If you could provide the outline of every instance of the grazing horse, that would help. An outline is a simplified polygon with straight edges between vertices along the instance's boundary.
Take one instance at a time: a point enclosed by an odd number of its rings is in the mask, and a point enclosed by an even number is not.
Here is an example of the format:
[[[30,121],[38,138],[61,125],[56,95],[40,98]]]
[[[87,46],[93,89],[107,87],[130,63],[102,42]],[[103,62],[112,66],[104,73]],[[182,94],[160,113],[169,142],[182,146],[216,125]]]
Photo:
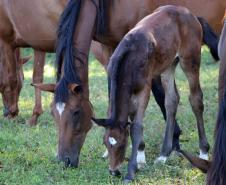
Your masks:
[[[197,158],[186,152],[181,150],[181,153],[195,166],[201,170],[205,173],[207,173],[206,184],[207,185],[225,185],[226,183],[226,74],[226,20],[226,12],[225,10],[224,25],[221,35],[218,49],[219,53],[220,60],[219,83],[219,107],[217,120],[215,132],[215,142],[213,152],[212,161],[208,161]]]
[[[57,55],[58,73],[58,79],[56,87],[54,88],[55,94],[55,101],[53,106],[54,110],[54,117],[61,123],[62,129],[68,129],[64,132],[75,132],[73,128],[71,128],[72,122],[71,118],[74,114],[72,110],[81,110],[83,111],[82,102],[88,98],[88,78],[87,74],[88,62],[88,52],[91,41],[93,38],[100,42],[106,46],[106,50],[111,49],[111,51],[115,48],[125,34],[140,20],[145,16],[149,14],[160,5],[173,4],[183,5],[190,9],[193,13],[206,19],[213,26],[215,30],[219,32],[223,26],[220,23],[223,16],[226,3],[219,0],[208,2],[203,0],[167,1],[166,0],[154,1],[146,0],[142,1],[136,1],[126,0],[122,1],[118,0],[113,1],[99,0],[79,0],[75,1],[71,0],[67,5],[61,17],[58,29]],[[66,146],[60,151],[61,155],[61,160],[68,161],[68,158],[74,160],[73,147],[69,138]],[[75,124],[79,127],[80,125],[81,115]],[[213,37],[206,37],[208,42],[212,40]],[[68,137],[64,134],[62,134],[62,139]],[[164,99],[164,93],[161,99]],[[80,115],[78,111],[75,113]],[[61,117],[61,121],[59,121],[59,117]],[[69,87],[76,87],[72,89]],[[70,104],[74,101],[73,105]],[[64,67],[62,72],[62,66]]]
[[[153,78],[160,75],[165,92],[166,124],[165,136],[159,160],[165,160],[172,150],[173,132],[175,125],[175,118],[179,101],[179,95],[175,86],[174,75],[178,60],[188,80],[190,89],[190,94],[189,98],[192,109],[196,117],[199,136],[200,149],[204,156],[202,157],[207,158],[209,147],[205,133],[203,121],[203,112],[204,108],[202,100],[202,93],[199,81],[199,74],[202,38],[202,29],[198,20],[186,8],[178,6],[169,5],[160,7],[152,14],[143,19],[130,31],[125,36],[119,44],[112,56],[108,67],[111,84],[111,94],[110,98],[111,104],[111,115],[110,119],[93,119],[96,123],[107,128],[104,137],[104,143],[109,151],[110,169],[111,174],[119,174],[119,167],[125,158],[125,154],[130,128],[130,132],[132,143],[132,153],[128,165],[128,173],[126,177],[126,181],[134,180],[134,175],[137,169],[137,154],[144,145],[142,133],[143,129],[142,122],[145,110],[149,101],[151,84]],[[132,120],[131,127],[129,127],[128,118]]]
[[[2,97],[4,108],[4,116],[8,118],[14,118],[17,114],[17,109],[18,111],[17,105],[19,97],[19,94],[21,90],[23,83],[24,78],[23,71],[23,67],[22,69],[23,64],[24,64],[31,59],[31,57],[27,57],[21,58],[19,48],[15,50],[14,56],[16,61],[16,66],[14,66],[10,65],[4,58],[5,53],[3,49],[0,44],[0,91],[2,95]],[[15,70],[19,72],[17,72],[17,77],[16,77],[14,73],[11,73],[12,69],[10,68],[15,67]],[[15,83],[15,77],[16,79],[17,78],[19,83]],[[13,90],[11,89],[14,88]]]
[[[59,64],[58,69],[58,79],[62,74],[62,78],[56,85],[44,85],[44,89],[51,91],[56,91],[55,96],[55,101],[52,105],[52,109],[53,115],[59,128],[58,141],[58,156],[60,160],[65,161],[68,166],[77,166],[79,159],[79,154],[87,133],[91,127],[91,119],[92,111],[89,101],[88,78],[88,56],[91,40],[95,39],[102,43],[105,51],[109,56],[125,34],[141,19],[152,12],[161,5],[169,4],[178,4],[187,6],[194,14],[205,18],[218,34],[222,27],[220,23],[226,3],[221,0],[217,0],[206,3],[204,0],[188,0],[182,1],[176,0],[172,2],[164,0],[155,1],[147,0],[142,1],[120,0],[69,0],[38,0],[0,0],[0,42],[6,51],[5,60],[12,65],[16,65],[12,56],[16,47],[31,47],[37,50],[48,52],[53,52],[56,41],[57,25],[60,14],[63,12],[59,25],[58,33],[59,37],[57,43],[57,60]],[[161,84],[156,83],[157,85],[153,87],[156,95],[160,94],[159,101],[162,105],[160,109],[164,110],[164,96]],[[217,42],[211,45],[211,40],[216,38],[211,37],[205,41],[210,44],[212,49],[215,47]],[[64,57],[64,71],[61,71],[62,61]],[[178,139],[180,131],[178,126],[178,132],[175,137]],[[12,72],[16,75],[16,70]],[[216,56],[216,52],[212,52]],[[21,23],[26,22],[26,24]]]

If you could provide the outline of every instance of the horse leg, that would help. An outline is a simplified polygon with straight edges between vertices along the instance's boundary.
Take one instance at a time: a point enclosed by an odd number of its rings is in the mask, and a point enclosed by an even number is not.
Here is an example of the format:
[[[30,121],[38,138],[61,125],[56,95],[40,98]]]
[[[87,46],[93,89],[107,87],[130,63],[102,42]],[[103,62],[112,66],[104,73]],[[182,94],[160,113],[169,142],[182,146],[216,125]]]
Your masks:
[[[208,158],[209,145],[206,137],[204,125],[203,116],[204,107],[203,102],[203,94],[200,86],[199,77],[200,60],[200,56],[198,54],[197,56],[187,57],[182,60],[181,65],[182,68],[185,73],[188,80],[190,89],[190,93],[189,100],[192,107],[193,112],[195,115],[197,123],[199,137],[200,157],[200,158],[205,159],[207,160]]]
[[[151,86],[147,85],[144,88],[138,95],[134,96],[132,101],[135,101],[137,106],[136,105],[136,110],[134,116],[133,122],[130,128],[130,133],[132,144],[132,153],[130,159],[128,163],[128,172],[125,178],[125,183],[129,182],[134,179],[135,174],[138,168],[142,166],[146,163],[145,158],[145,152],[144,154],[145,145],[143,139],[143,127],[142,123],[144,115],[150,96],[150,90]]]
[[[163,88],[160,76],[155,78],[152,81],[152,92],[156,101],[160,108],[162,112],[164,118],[166,121],[166,111],[164,101],[165,101],[165,97],[164,88]],[[176,150],[178,150],[180,149],[179,138],[182,131],[181,130],[176,120],[175,121],[175,125],[173,139],[173,144],[172,148]]]
[[[179,101],[179,95],[176,88],[174,79],[175,69],[176,65],[173,65],[165,71],[161,76],[161,78],[163,85],[165,93],[165,98],[166,118],[166,126],[164,139],[161,151],[160,156],[156,161],[156,162],[160,161],[165,162],[167,158],[167,156],[169,156],[172,150],[173,134],[175,126],[175,119],[178,105]]]
[[[37,51],[35,49],[34,53],[34,57],[33,74],[33,79],[32,83],[34,84],[38,83],[42,83],[43,81],[43,76],[45,60],[45,52]],[[31,118],[27,121],[28,125],[33,126],[37,124],[38,117],[43,113],[41,99],[41,91],[39,88],[35,88],[35,105],[33,109],[33,113]]]

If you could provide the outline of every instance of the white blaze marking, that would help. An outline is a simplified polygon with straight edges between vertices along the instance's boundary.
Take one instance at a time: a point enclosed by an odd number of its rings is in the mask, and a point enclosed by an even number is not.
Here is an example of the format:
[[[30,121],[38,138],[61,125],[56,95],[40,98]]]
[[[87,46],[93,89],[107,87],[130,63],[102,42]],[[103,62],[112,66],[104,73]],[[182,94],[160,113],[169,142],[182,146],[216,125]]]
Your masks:
[[[138,149],[137,155],[137,159],[138,169],[142,168],[146,163],[145,152],[143,151],[139,151]]]
[[[161,156],[157,158],[154,163],[160,163],[158,162],[165,163],[167,159],[167,157],[166,156]]]
[[[209,153],[204,153],[201,149],[200,152],[199,158],[206,160],[208,160],[209,159],[208,154]]]
[[[60,116],[61,116],[63,112],[65,107],[65,103],[60,102],[56,104],[56,108]]]
[[[109,143],[114,146],[115,145],[117,144],[117,140],[116,142],[115,138],[111,137],[109,137]]]
[[[107,148],[102,156],[102,158],[107,158],[108,156],[108,151]]]

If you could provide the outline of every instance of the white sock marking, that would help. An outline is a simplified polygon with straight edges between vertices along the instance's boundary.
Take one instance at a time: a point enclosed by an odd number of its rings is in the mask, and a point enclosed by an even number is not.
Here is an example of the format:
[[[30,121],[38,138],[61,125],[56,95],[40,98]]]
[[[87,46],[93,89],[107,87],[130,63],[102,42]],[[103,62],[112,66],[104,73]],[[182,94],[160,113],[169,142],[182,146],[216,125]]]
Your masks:
[[[161,163],[165,163],[167,159],[167,157],[165,156],[160,156],[155,160],[154,164],[155,162],[155,164],[160,162]]]
[[[138,149],[137,156],[137,161],[138,169],[142,168],[146,163],[145,152],[146,151],[139,151]]]
[[[209,159],[208,154],[209,153],[206,153],[201,150],[200,149],[200,153],[199,158],[206,160],[208,160]]]

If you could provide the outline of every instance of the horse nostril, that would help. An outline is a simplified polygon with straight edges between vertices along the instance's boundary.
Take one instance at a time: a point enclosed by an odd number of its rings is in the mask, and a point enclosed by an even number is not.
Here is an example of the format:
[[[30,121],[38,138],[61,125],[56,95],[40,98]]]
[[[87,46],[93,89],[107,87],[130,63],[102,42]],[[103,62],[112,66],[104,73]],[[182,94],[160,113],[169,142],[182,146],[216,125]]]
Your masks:
[[[114,170],[109,170],[110,174],[110,175],[114,176],[119,177],[121,176],[121,172],[118,170],[116,170],[112,171]]]
[[[68,156],[67,158],[66,156],[65,161],[65,166],[66,168],[71,166],[71,162]]]

